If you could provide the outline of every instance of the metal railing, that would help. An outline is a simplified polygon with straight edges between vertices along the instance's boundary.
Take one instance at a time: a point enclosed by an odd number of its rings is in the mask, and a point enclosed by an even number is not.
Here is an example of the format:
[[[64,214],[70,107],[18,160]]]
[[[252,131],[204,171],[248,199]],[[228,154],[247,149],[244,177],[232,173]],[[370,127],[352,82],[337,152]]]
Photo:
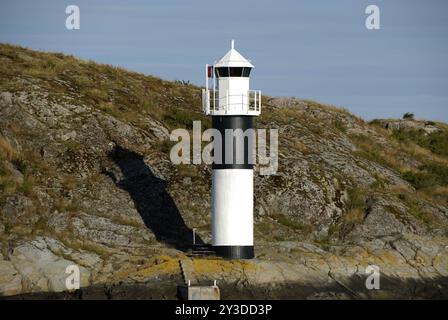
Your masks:
[[[219,90],[209,90],[203,89],[202,94],[203,109],[206,114],[248,114],[259,115],[261,111],[261,90],[249,90],[247,93],[230,95],[227,90],[224,95],[220,94]]]

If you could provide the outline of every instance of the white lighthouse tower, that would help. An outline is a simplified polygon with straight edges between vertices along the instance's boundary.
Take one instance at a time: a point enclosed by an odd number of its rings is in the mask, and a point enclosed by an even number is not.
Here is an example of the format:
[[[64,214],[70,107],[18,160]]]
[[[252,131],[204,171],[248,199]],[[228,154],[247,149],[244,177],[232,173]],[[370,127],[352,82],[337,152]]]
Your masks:
[[[215,160],[212,165],[212,246],[217,255],[232,259],[249,259],[254,257],[253,240],[253,157],[254,139],[250,139],[250,134],[253,129],[253,117],[260,115],[261,105],[261,91],[249,90],[249,76],[254,66],[234,48],[234,42],[232,39],[230,50],[217,62],[213,65],[206,65],[206,85],[202,95],[204,113],[212,117],[213,128],[221,133],[222,144],[220,146],[214,139],[214,146]],[[243,135],[242,140],[238,141],[238,132],[249,133]],[[217,154],[221,154],[221,160],[216,159]]]

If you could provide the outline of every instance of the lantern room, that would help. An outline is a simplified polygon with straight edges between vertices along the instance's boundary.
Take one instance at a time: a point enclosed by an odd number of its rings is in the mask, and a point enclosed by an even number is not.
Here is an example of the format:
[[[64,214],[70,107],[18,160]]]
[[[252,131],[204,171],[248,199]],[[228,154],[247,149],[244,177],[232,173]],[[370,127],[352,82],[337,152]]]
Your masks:
[[[202,92],[203,110],[208,115],[259,115],[261,108],[261,91],[257,90],[250,90],[249,83],[249,77],[254,66],[234,48],[234,40],[232,40],[230,50],[218,61],[213,65],[206,65],[206,85]]]

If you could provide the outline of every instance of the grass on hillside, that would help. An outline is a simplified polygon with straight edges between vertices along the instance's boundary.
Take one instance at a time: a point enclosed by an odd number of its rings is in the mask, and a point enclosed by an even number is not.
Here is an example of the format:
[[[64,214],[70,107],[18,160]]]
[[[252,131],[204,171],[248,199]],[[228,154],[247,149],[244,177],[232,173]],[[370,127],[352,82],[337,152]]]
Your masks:
[[[0,58],[9,62],[0,64],[0,77],[5,79],[1,86],[2,90],[13,92],[34,90],[29,84],[31,78],[34,83],[47,89],[50,94],[50,98],[57,101],[67,96],[76,98],[78,102],[95,107],[102,112],[108,113],[121,120],[129,122],[143,129],[148,129],[141,117],[147,116],[165,122],[171,129],[181,127],[190,129],[193,120],[201,120],[206,127],[210,127],[210,120],[201,113],[200,88],[185,82],[170,82],[113,66],[77,59],[69,55],[31,51],[17,46],[2,44],[0,48]]]
[[[424,148],[429,150],[435,154],[442,156],[448,156],[448,131],[442,130],[433,132],[426,134],[421,131],[414,131],[394,130],[391,136],[396,139],[404,142],[411,141]]]
[[[447,156],[448,148],[448,131],[444,125],[438,125],[441,129],[438,131],[427,134],[422,131],[407,131],[399,130],[389,131],[381,127],[373,121],[372,126],[379,136],[384,138],[387,143],[380,143],[371,136],[361,135],[349,135],[352,142],[357,146],[358,150],[354,152],[354,155],[370,160],[392,169],[398,173],[402,178],[408,182],[426,198],[433,201],[443,204],[448,204],[448,160]]]

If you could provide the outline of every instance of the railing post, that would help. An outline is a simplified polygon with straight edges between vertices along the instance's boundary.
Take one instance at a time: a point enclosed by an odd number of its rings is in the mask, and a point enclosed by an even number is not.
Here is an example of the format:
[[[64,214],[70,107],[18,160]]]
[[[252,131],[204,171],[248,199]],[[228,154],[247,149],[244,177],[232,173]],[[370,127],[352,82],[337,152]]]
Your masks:
[[[216,110],[216,85],[215,70],[215,66],[214,64],[212,69],[213,83],[213,107],[214,113]]]
[[[256,112],[257,108],[257,95],[255,90],[254,92],[254,109]]]
[[[207,102],[207,114],[210,114],[210,93],[208,89],[207,92],[206,96]]]
[[[204,65],[206,66],[205,71],[205,91],[208,92],[208,81],[209,83],[208,74],[208,64]]]
[[[202,108],[205,113],[205,103],[204,105],[205,93],[204,95],[205,92],[203,88],[202,91]]]
[[[229,108],[229,91],[227,88],[226,93],[226,108],[225,106],[226,113],[226,115]]]

